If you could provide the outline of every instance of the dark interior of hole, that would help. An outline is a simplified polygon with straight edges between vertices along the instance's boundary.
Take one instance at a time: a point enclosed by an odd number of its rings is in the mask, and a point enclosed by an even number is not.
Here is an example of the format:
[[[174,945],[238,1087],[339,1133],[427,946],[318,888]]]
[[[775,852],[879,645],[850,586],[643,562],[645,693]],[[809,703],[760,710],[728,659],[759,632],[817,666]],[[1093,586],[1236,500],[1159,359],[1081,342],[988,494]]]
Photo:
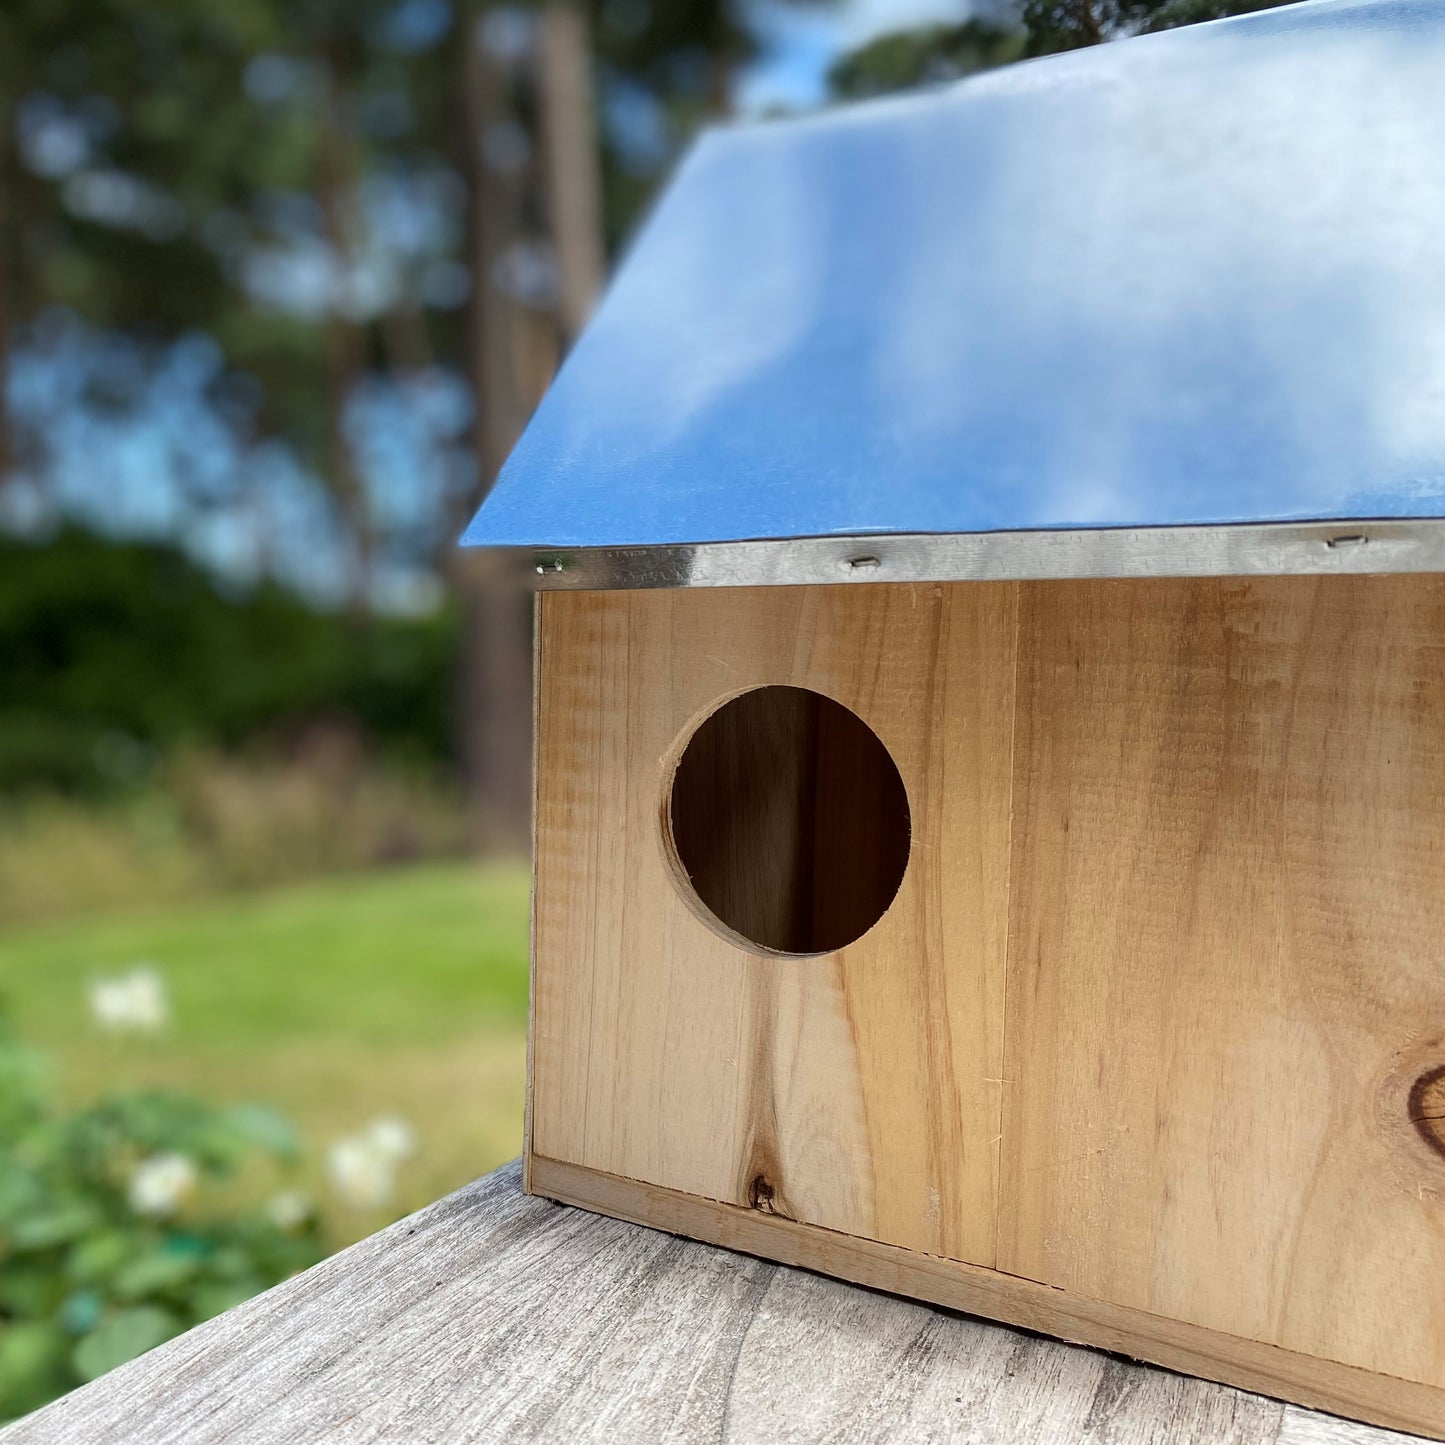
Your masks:
[[[685,749],[674,779],[669,807],[676,852],[699,898],[716,917],[745,938],[770,949],[794,953],[827,952],[855,941],[884,914],[902,879],[909,855],[910,825],[906,793],[898,770],[878,737],[853,712],[820,694],[794,687],[767,687],[747,693],[724,705],[701,725]]]

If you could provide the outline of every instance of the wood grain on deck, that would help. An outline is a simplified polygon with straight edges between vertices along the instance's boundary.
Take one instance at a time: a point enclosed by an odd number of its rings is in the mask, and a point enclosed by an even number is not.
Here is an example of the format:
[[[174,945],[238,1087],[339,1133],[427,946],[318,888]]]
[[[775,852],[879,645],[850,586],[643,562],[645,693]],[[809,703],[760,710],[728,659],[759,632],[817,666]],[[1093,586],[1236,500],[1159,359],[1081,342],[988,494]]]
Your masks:
[[[1387,1445],[1407,1437],[1339,1420],[522,1195],[514,1164],[93,1383],[0,1434],[3,1445],[85,1445],[89,1442],[224,1442],[502,1441],[837,1442],[958,1441],[978,1445],[1167,1442],[1180,1445]]]

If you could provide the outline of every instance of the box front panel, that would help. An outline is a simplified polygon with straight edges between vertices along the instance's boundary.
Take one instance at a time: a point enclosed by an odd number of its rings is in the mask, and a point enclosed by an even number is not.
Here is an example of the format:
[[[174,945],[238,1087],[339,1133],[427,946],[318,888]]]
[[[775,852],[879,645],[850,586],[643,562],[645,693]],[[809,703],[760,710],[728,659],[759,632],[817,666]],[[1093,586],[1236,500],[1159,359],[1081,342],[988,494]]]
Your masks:
[[[1004,1137],[998,1267],[1072,1291],[1406,1378],[1445,1384],[1445,1159],[1412,1089],[1445,1060],[1445,583],[1431,577],[1062,584],[1029,586],[1022,597]]]
[[[536,1155],[1026,1278],[1089,1299],[1390,1376],[1445,1387],[1445,704],[1445,581],[1433,577],[1013,583],[548,596],[542,610],[532,1147]],[[905,784],[913,831],[904,883],[881,921],[849,947],[802,958],[769,953],[708,918],[669,855],[668,792],[684,741],[722,703],[753,688],[807,687],[852,709],[884,744]],[[795,795],[847,786],[848,769],[792,769],[798,738],[824,736],[814,714],[789,706],[753,717],[740,764],[710,759],[703,794],[720,813],[735,792],[761,843],[751,851],[730,834],[714,852],[734,884],[715,898],[779,938],[809,936],[795,883],[827,848],[846,853],[867,807],[813,812],[807,838]],[[748,786],[757,773],[786,780],[783,803]]]
[[[935,1254],[991,1264],[1000,1111],[1016,588],[880,587],[547,595],[542,611],[531,1147],[537,1154]],[[768,953],[707,919],[668,857],[664,813],[681,746],[698,723],[731,696],[769,686],[805,687],[846,706],[875,733],[901,774],[911,815],[911,857],[900,889],[882,919],[851,946],[807,958]],[[867,800],[840,819],[825,796],[847,782],[845,762],[818,774],[816,847],[842,866],[867,854]],[[760,880],[788,871],[775,846],[757,857]],[[779,836],[758,810],[758,835]]]

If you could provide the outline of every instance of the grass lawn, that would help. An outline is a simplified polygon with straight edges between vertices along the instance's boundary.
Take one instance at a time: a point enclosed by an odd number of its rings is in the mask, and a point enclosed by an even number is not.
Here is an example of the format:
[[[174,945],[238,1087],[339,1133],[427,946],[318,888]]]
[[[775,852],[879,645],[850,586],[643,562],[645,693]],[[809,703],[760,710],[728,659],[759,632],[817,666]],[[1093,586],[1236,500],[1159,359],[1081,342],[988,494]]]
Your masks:
[[[514,1156],[520,1150],[524,1083],[528,885],[524,863],[430,865],[324,881],[261,894],[12,930],[0,935],[0,991],[21,1037],[53,1058],[61,1093],[79,1101],[116,1088],[159,1085],[192,1091],[216,1102],[260,1101],[277,1105],[300,1127],[308,1149],[302,1185],[327,1202],[322,1160],[327,1142],[386,1112],[403,1116],[418,1133],[419,1154],[401,1167],[399,1197],[385,1215],[360,1214],[329,1201],[325,1212],[333,1243],[343,1244]],[[138,962],[153,963],[167,980],[171,1007],[170,1026],[156,1038],[112,1038],[101,1033],[89,1016],[87,987],[95,978],[124,971]]]

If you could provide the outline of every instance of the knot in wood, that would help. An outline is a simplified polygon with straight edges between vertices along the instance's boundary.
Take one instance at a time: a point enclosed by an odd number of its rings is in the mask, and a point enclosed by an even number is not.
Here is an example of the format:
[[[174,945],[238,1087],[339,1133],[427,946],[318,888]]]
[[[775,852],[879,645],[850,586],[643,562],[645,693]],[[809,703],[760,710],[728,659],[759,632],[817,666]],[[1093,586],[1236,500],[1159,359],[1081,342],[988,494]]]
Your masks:
[[[753,1209],[766,1214],[773,1214],[777,1212],[775,1208],[775,1189],[763,1174],[759,1173],[751,1180],[748,1192],[749,1206]]]
[[[1408,1097],[1408,1113],[1410,1121],[1420,1136],[1432,1150],[1445,1158],[1445,1063],[1423,1073],[1415,1080]]]

